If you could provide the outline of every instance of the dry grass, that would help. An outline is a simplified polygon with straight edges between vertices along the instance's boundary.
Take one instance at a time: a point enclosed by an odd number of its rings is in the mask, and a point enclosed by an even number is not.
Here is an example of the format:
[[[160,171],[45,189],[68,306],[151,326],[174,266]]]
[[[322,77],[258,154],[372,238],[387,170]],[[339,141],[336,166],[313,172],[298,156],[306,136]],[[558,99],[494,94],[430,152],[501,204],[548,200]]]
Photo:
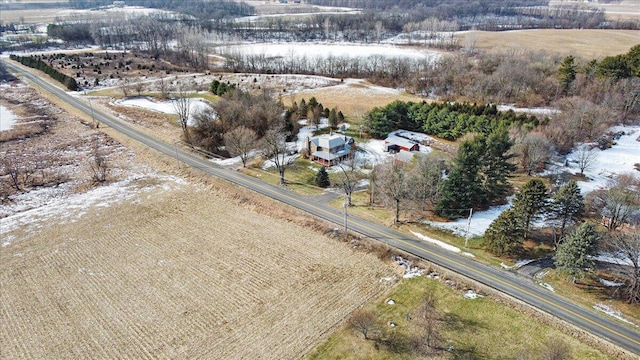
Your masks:
[[[626,53],[631,47],[640,43],[640,31],[626,30],[564,30],[543,29],[539,30],[524,30],[497,32],[476,31],[459,34],[463,45],[474,41],[478,49],[490,51],[496,50],[513,49],[535,51],[543,50],[550,53],[556,53],[563,56],[572,54],[581,56],[589,59],[594,58],[598,59],[608,56]]]
[[[350,122],[357,124],[361,123],[365,114],[375,107],[382,107],[395,100],[423,102],[423,98],[406,93],[384,88],[377,87],[366,82],[326,87],[317,89],[313,89],[283,97],[282,100],[285,105],[290,106],[293,101],[299,102],[304,98],[307,102],[311,97],[315,97],[325,108],[333,108],[335,107],[348,117]]]

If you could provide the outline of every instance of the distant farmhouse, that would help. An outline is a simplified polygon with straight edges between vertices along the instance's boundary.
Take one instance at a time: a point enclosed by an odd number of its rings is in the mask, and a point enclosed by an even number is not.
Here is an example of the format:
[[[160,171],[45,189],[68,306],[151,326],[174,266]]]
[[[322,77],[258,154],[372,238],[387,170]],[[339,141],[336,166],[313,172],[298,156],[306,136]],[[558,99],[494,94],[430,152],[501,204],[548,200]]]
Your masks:
[[[429,146],[432,140],[432,138],[425,134],[413,132],[405,130],[397,130],[388,134],[387,138],[384,141],[384,150],[392,153],[396,153],[400,151],[416,152],[421,150],[421,146]]]
[[[312,161],[313,161],[326,166],[332,166],[349,157],[355,149],[355,140],[348,136],[333,134],[326,134],[312,137],[307,139],[307,149]]]

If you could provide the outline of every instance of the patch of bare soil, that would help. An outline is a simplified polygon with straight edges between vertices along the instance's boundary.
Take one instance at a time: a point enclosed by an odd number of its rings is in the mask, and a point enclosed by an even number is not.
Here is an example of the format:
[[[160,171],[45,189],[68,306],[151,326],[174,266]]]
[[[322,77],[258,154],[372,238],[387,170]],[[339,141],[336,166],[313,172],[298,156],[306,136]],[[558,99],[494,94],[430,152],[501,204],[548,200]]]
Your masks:
[[[140,150],[141,144],[131,147],[136,153],[99,131],[60,111],[47,133],[2,143],[2,152],[29,153],[18,162],[26,163],[38,153],[53,157],[47,168],[69,177],[64,184],[85,179],[78,170],[92,155],[94,138],[107,158],[126,160],[127,165],[113,166],[120,174],[99,185],[89,182],[38,202],[34,200],[49,187],[35,184],[11,195],[2,220],[0,258],[0,345],[3,359],[114,358],[170,358],[273,359],[299,358],[358,307],[393,285],[378,279],[394,274],[394,269],[380,261],[373,253],[365,254],[322,234],[328,227],[308,217],[215,179],[196,184],[148,168],[157,164],[164,170],[174,169],[173,162],[163,163],[157,154]],[[181,170],[192,179],[206,178],[195,170]],[[2,95],[14,99],[28,89]],[[34,92],[28,97],[42,101]]]

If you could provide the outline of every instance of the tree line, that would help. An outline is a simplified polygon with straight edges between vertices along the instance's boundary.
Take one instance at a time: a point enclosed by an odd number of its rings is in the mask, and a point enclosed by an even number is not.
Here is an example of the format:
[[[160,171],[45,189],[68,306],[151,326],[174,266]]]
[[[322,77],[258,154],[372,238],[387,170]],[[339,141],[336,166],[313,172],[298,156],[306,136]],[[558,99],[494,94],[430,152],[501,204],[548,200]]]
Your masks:
[[[537,126],[541,123],[534,115],[529,116],[525,114],[517,115],[511,110],[503,112],[498,111],[495,104],[480,105],[467,103],[435,102],[430,103],[424,102],[419,103],[395,101],[385,106],[372,109],[367,115],[365,124],[368,133],[375,138],[381,138],[393,131],[400,129],[422,132],[449,140],[455,140],[470,132],[489,133],[499,127],[516,124],[520,126],[527,125]]]
[[[78,86],[75,79],[53,68],[49,65],[40,59],[40,56],[18,56],[11,53],[10,59],[17,61],[26,66],[37,69],[44,72],[51,77],[57,81],[63,84],[68,89],[72,91],[78,90]]]

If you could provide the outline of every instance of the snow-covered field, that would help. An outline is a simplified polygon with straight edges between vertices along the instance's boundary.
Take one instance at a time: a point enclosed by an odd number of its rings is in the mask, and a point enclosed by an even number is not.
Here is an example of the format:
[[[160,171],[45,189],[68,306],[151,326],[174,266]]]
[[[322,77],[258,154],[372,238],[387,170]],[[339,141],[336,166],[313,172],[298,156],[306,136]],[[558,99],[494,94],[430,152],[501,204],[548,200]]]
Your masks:
[[[147,97],[138,97],[136,98],[127,98],[116,101],[118,105],[141,108],[167,114],[177,114],[174,100],[160,101],[156,101]],[[194,115],[211,107],[211,106],[205,99],[190,99],[189,103],[190,104],[188,126],[194,126],[195,124]]]
[[[595,190],[606,188],[609,181],[615,176],[621,174],[632,173],[639,174],[634,168],[634,164],[640,164],[640,158],[640,126],[617,126],[610,129],[613,132],[624,131],[625,135],[621,136],[613,147],[602,151],[595,147],[592,151],[596,153],[596,157],[591,166],[585,170],[585,174],[589,179],[589,181],[579,183],[582,192],[585,194]],[[580,173],[576,159],[578,154],[574,152],[568,155],[569,165],[569,171],[576,173]]]
[[[421,50],[410,48],[405,48],[389,44],[380,44],[332,43],[319,42],[313,43],[300,43],[293,42],[289,43],[272,43],[248,44],[221,46],[214,48],[214,53],[223,53],[253,55],[263,55],[267,57],[302,58],[329,57],[329,56],[355,58],[360,57],[365,58],[375,56],[379,56],[387,58],[405,58],[418,60],[427,59],[434,61],[438,60],[442,55],[440,52],[425,49]]]

